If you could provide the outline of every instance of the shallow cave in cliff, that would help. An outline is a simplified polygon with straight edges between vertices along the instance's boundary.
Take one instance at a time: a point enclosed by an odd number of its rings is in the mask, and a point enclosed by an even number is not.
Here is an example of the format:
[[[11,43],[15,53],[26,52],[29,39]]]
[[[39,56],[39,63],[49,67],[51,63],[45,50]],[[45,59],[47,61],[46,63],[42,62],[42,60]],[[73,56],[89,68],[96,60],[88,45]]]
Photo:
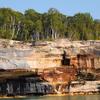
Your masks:
[[[64,59],[61,61],[63,66],[64,65],[70,66],[70,59],[66,58],[67,59]]]
[[[62,62],[61,60],[62,65],[65,65],[70,66],[70,57],[69,59],[65,51],[64,52],[62,56]]]

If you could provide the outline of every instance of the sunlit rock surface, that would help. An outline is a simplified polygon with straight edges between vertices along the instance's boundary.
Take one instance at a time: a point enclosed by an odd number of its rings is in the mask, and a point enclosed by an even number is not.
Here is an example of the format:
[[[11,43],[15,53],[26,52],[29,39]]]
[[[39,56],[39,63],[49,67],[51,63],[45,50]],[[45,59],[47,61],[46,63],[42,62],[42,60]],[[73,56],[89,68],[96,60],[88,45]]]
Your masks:
[[[96,68],[100,68],[100,41],[69,41],[66,39],[60,39],[58,40],[52,41],[38,42],[34,43],[34,47],[32,44],[33,43],[23,43],[18,41],[14,41],[10,44],[11,43],[7,40],[0,40],[0,69],[26,69],[31,70],[35,68],[41,69],[57,67],[61,67],[62,65],[61,61],[62,59],[62,55],[64,52],[65,51],[67,56],[71,57],[76,56],[77,58],[77,54],[90,54],[94,56],[95,60],[95,66]]]

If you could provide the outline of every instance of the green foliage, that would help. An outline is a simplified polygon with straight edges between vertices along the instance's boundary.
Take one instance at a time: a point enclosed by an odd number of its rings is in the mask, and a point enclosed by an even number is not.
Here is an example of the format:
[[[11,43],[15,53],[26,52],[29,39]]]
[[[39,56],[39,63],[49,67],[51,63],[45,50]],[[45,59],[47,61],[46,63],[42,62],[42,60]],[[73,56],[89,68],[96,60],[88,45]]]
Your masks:
[[[30,9],[26,10],[24,14],[21,13],[13,10],[9,8],[0,8],[0,38],[13,39],[23,41],[29,41],[46,40],[50,40],[60,38],[68,38],[72,40],[87,40],[89,39],[100,40],[100,20],[94,20],[90,14],[88,13],[78,13],[73,16],[68,16],[64,15],[58,11],[58,10],[54,8],[50,8],[47,13],[45,13],[41,14],[32,9]]]

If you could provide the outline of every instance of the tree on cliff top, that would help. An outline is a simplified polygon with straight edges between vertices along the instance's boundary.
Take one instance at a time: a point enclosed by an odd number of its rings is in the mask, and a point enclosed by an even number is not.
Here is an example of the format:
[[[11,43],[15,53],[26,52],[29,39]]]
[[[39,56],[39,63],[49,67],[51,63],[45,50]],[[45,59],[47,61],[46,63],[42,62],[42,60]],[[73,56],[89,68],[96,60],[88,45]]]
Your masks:
[[[32,9],[30,9],[26,10],[24,14],[20,13],[22,12],[14,11],[13,9],[7,8],[0,8],[0,38],[11,39],[13,39],[23,41],[31,41],[36,40],[34,41],[41,40],[50,40],[60,38],[68,38],[72,40],[81,40],[96,39],[100,40],[100,21],[98,20],[94,20],[90,14],[88,13],[78,13],[73,16],[67,16],[61,13],[56,9],[54,8],[50,8],[48,11],[48,12],[42,14]]]

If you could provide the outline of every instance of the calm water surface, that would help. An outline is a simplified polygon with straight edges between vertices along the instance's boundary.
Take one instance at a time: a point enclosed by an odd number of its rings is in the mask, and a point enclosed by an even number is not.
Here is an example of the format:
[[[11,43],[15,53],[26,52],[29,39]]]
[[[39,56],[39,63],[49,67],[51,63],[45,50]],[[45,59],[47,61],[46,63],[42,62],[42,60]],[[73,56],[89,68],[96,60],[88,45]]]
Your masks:
[[[36,97],[32,97],[21,99],[23,98],[19,99],[0,99],[1,100],[100,100],[100,95],[89,95],[85,96],[79,95],[81,96],[48,96]]]

